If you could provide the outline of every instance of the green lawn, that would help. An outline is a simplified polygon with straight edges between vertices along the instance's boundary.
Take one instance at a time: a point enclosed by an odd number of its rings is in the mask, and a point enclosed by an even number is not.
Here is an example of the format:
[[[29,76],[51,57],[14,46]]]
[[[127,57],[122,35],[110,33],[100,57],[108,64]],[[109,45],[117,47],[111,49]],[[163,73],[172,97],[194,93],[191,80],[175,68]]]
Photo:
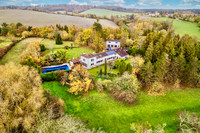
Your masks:
[[[0,65],[4,64],[9,62],[20,63],[20,56],[22,53],[27,47],[30,43],[30,42],[38,40],[39,41],[43,40],[41,39],[43,38],[28,38],[18,43],[10,49],[6,55],[0,60]]]
[[[52,52],[54,53],[55,52],[58,50],[65,48],[65,46],[71,46],[71,42],[73,45],[74,46],[76,46],[74,42],[70,41],[63,41],[63,43],[64,44],[60,45],[55,44],[55,40],[45,39],[42,41],[42,45],[43,43],[46,47],[48,49],[44,51],[43,54],[44,55],[48,54]],[[79,56],[81,55],[85,52],[86,53],[92,53],[95,51],[93,50],[88,48],[80,47],[76,47],[78,48],[68,49],[68,60],[70,60],[74,57],[75,58],[81,57]]]
[[[18,39],[20,38],[16,38],[8,37],[0,36],[0,48],[4,47],[5,46],[10,45],[12,43],[12,39]]]
[[[183,36],[185,34],[189,34],[191,36],[197,36],[200,40],[200,28],[199,28],[197,23],[186,22],[184,21],[174,19],[166,18],[151,18],[151,20],[155,20],[164,21],[168,20],[169,21],[173,21],[174,28],[176,33],[180,34],[180,36]]]
[[[130,132],[130,124],[134,122],[135,123],[143,123],[147,121],[154,126],[165,123],[168,125],[165,129],[167,133],[177,132],[178,123],[177,116],[177,112],[184,110],[195,112],[199,112],[200,108],[200,89],[177,90],[168,92],[165,96],[150,96],[146,94],[142,93],[139,96],[139,100],[137,105],[132,106],[128,106],[121,103],[117,102],[106,93],[99,93],[95,90],[87,95],[81,96],[75,96],[67,92],[68,87],[61,86],[58,82],[43,82],[43,88],[47,88],[54,96],[62,98],[65,102],[67,107],[66,111],[68,114],[72,114],[77,117],[80,117],[83,121],[87,123],[89,128],[99,128],[101,127],[103,131],[110,132]]]
[[[119,16],[124,16],[133,14],[134,13],[123,12],[115,11],[104,9],[91,9],[87,10],[83,12],[79,13],[82,14],[95,14],[96,16],[103,17],[105,16],[109,18],[113,15],[114,16],[118,15]],[[134,14],[136,14],[135,12]]]

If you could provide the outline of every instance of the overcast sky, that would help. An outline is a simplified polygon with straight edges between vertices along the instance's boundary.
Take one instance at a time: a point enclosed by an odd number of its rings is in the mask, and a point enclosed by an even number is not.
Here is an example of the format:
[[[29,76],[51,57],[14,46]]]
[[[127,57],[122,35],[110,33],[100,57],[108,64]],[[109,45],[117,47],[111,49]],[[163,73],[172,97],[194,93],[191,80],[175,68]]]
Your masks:
[[[127,8],[159,8],[159,9],[163,8],[168,9],[173,8],[186,9],[191,8],[200,9],[200,0],[0,0],[0,6],[16,5],[19,6],[29,6],[42,5],[61,4],[66,4],[85,5],[110,5],[119,6]]]

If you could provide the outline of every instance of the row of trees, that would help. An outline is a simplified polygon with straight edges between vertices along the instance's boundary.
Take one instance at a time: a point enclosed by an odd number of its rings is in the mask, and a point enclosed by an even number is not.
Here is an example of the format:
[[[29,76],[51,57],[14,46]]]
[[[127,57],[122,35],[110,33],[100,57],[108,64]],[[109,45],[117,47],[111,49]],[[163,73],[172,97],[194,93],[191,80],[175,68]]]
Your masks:
[[[200,72],[199,74],[200,68],[199,62],[200,60],[200,46],[199,42],[195,39],[187,35],[183,36],[182,38],[178,35],[173,34],[173,32],[169,32],[166,36],[161,32],[154,32],[156,31],[149,33],[143,43],[142,46],[138,47],[134,47],[128,51],[133,55],[139,54],[143,57],[145,61],[145,65],[143,66],[141,71],[139,73],[139,77],[141,81],[142,81],[144,86],[149,87],[156,81],[168,83],[172,84],[179,83],[186,86],[196,87],[200,85]]]

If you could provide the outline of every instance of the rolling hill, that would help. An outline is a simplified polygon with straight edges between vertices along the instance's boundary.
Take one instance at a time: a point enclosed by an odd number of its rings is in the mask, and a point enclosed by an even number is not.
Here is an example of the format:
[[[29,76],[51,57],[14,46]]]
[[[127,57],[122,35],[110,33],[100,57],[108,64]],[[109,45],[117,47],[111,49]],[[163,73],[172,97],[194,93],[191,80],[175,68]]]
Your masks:
[[[58,24],[71,26],[70,25],[74,24],[78,26],[83,28],[87,28],[91,27],[96,20],[97,19],[86,18],[74,16],[65,15],[51,14],[40,12],[25,10],[0,10],[0,24],[4,22],[9,23],[15,23],[20,22],[24,24],[25,25],[38,26],[38,27]],[[103,27],[108,27],[117,28],[118,26],[114,23],[112,21],[106,20],[101,19],[100,22],[101,23]]]
[[[104,17],[105,16],[109,18],[113,15],[114,16],[119,15],[117,16],[121,16],[130,15],[134,13],[122,12],[118,11],[114,11],[105,9],[101,9],[95,8],[97,9],[90,9],[80,13],[81,14],[93,14],[100,17]]]

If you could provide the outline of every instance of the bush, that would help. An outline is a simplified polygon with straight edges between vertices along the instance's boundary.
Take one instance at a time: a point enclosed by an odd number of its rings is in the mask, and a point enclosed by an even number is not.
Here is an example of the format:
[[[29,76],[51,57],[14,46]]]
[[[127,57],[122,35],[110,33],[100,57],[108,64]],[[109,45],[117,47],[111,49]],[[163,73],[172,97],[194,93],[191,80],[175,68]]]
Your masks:
[[[56,71],[54,72],[49,72],[45,74],[40,74],[41,77],[43,81],[58,81],[58,72]]]
[[[200,132],[200,118],[197,114],[193,113],[191,113],[184,111],[185,112],[181,112],[179,115],[179,122],[180,120],[179,128],[178,130],[184,133],[196,133]]]
[[[165,91],[165,89],[163,85],[159,82],[154,82],[153,84],[148,91],[148,94],[153,95],[164,95]]]
[[[40,47],[42,52],[46,50],[46,48],[44,44],[41,44]]]
[[[114,88],[111,92],[111,94],[115,99],[115,100],[124,102],[124,103],[128,104],[132,104],[137,103],[137,95],[135,91],[131,90],[120,90],[116,89],[115,91]]]

